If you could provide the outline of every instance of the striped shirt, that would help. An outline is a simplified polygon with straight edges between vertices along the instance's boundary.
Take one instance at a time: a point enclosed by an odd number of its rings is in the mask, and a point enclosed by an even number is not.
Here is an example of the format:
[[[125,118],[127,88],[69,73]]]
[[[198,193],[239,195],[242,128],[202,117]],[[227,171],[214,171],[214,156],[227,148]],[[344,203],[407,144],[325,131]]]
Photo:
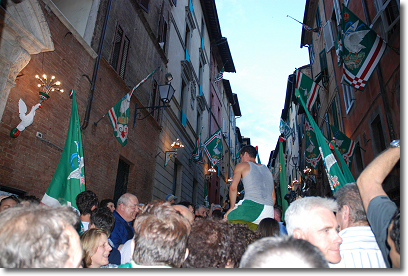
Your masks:
[[[374,235],[370,227],[371,226],[356,226],[346,228],[340,231],[339,234],[343,241],[340,247],[341,262],[335,264],[329,263],[330,268],[387,268],[383,256],[379,248]]]

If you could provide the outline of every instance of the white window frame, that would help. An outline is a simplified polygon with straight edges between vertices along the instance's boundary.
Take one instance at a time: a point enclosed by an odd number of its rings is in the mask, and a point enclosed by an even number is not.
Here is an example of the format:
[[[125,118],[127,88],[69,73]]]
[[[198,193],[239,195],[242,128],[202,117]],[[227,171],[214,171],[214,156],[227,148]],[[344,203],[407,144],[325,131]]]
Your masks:
[[[385,40],[388,41],[388,33],[394,26],[396,24],[400,21],[401,10],[400,7],[400,1],[398,0],[386,0],[384,4],[383,1],[385,0],[374,0],[375,7],[377,11],[377,14],[373,20],[371,25],[370,28],[377,29],[374,27],[379,25],[377,24],[382,24],[383,26],[384,34],[382,35]],[[398,7],[399,14],[397,18],[390,24],[389,25],[386,18],[386,14],[384,12],[387,7],[391,2],[396,3]],[[377,21],[380,19],[381,17],[381,21]]]
[[[338,27],[341,23],[342,15],[339,3],[339,0],[333,0],[333,7],[335,12],[336,18],[336,22]],[[346,3],[345,4],[346,6]]]
[[[343,94],[345,106],[346,111],[347,115],[350,111],[355,101],[354,88],[347,84],[343,83],[342,84]]]
[[[323,31],[325,43],[326,53],[330,51],[335,45],[335,39],[333,33],[332,24],[332,20],[328,20],[324,26],[323,27]]]

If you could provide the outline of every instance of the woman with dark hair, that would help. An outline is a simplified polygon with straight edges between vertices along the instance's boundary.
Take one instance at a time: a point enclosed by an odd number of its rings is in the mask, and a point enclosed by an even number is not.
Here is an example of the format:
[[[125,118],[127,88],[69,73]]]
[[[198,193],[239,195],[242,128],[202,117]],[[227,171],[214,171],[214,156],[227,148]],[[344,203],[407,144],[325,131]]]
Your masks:
[[[115,205],[113,201],[114,200],[109,199],[105,199],[103,200],[99,203],[99,207],[106,207],[110,209],[112,213],[114,210],[115,212]]]
[[[257,232],[262,233],[260,234],[264,237],[273,236],[280,236],[280,227],[278,221],[272,218],[265,218],[261,220],[256,231]]]

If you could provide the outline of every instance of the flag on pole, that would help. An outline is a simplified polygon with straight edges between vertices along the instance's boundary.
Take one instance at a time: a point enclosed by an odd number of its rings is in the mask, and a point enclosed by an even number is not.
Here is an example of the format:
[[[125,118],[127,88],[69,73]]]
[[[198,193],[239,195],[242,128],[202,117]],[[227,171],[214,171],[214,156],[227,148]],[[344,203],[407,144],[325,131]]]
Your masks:
[[[76,203],[76,198],[78,194],[85,190],[84,161],[81,135],[79,119],[74,88],[69,92],[72,97],[72,105],[70,121],[65,145],[56,170],[49,186],[41,201],[44,204],[52,207],[56,207],[62,205],[66,205],[71,206],[79,213]]]
[[[301,24],[303,28],[304,29],[309,32],[315,32],[319,33],[319,32],[321,28],[321,26],[315,28],[311,28],[311,27],[303,23],[288,15],[286,16],[289,17]]]
[[[282,215],[283,215],[282,219],[284,222],[285,216],[285,212],[288,207],[288,202],[285,200],[283,200],[288,192],[288,188],[287,184],[286,173],[285,160],[283,148],[283,141],[285,141],[284,137],[279,137],[279,151],[280,179],[280,189],[282,201]]]
[[[164,166],[166,166],[171,158],[174,156],[176,157],[177,156],[177,152],[176,150],[174,151],[166,151],[165,154],[165,159]]]
[[[307,109],[311,110],[316,100],[320,90],[320,86],[310,78],[299,70],[297,68],[296,73],[296,86],[295,88],[299,89],[300,92],[303,100],[305,101]]]
[[[329,144],[330,149],[334,151],[337,157],[340,162],[342,168],[343,174],[346,180],[346,183],[350,183],[355,182],[355,180],[350,170],[342,156],[340,152],[337,148],[333,140]]]
[[[354,154],[356,143],[348,137],[338,129],[335,126],[331,125],[331,127],[336,145],[342,157],[348,166],[350,169],[351,167],[352,161]]]
[[[108,111],[109,117],[113,130],[115,136],[121,145],[126,146],[128,135],[129,108],[131,95],[129,91],[115,106],[114,106]]]
[[[321,156],[317,142],[315,133],[310,123],[306,120],[305,123],[306,143],[306,157],[305,155],[306,162],[310,164],[313,168],[317,168],[317,166],[320,160],[321,160]]]
[[[295,95],[299,100],[305,109],[305,112],[314,131],[315,132],[320,153],[321,154],[325,169],[331,189],[333,193],[339,188],[344,185],[348,183],[339,166],[335,157],[331,151],[328,145],[324,136],[317,125],[313,118],[310,114],[308,110],[306,109],[306,105],[303,99],[300,95],[300,91],[297,89],[295,89]]]
[[[294,129],[290,128],[290,127],[281,117],[280,119],[280,125],[279,127],[280,133],[284,135],[286,141],[288,139],[286,138],[290,138],[289,137],[294,131]]]
[[[220,128],[208,139],[205,141],[204,146],[204,150],[208,157],[211,163],[211,166],[215,166],[216,164],[220,162],[222,155],[223,149],[221,128]]]
[[[223,78],[224,70],[224,69],[225,63],[221,70],[216,77],[214,83],[216,83],[222,79]]]
[[[106,113],[110,116],[109,117],[113,130],[115,136],[121,145],[124,146],[127,144],[128,132],[129,112],[130,100],[132,95],[135,90],[156,72],[160,67],[159,66],[147,76],[143,79],[129,92],[114,106]]]
[[[374,70],[379,62],[386,48],[386,44],[382,38],[377,33],[371,29],[353,13],[343,4],[342,23],[342,33],[343,47],[342,51],[343,69],[343,80],[355,88],[363,91]]]

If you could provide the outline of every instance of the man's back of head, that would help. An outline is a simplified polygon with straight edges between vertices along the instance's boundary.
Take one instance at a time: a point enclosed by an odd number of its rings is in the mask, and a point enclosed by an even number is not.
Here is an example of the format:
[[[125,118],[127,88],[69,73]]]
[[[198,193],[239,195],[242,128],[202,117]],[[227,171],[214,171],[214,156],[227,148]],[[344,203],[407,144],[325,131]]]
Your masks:
[[[135,246],[133,256],[133,260],[136,264],[143,265],[165,265],[173,267],[180,267],[186,256],[186,247],[187,241],[191,228],[190,223],[177,211],[173,208],[169,202],[159,201],[153,201],[145,206],[142,212],[136,219],[134,223],[135,234],[134,238]]]
[[[97,207],[98,207],[99,202],[98,198],[94,192],[89,190],[87,190],[77,195],[76,199],[76,203],[79,211],[81,215],[86,215],[90,214],[93,209]]]
[[[246,225],[236,224],[229,224],[221,220],[207,219],[203,219],[194,221],[188,242],[189,255],[181,267],[188,268],[213,268],[238,267],[240,259],[246,248],[249,243],[259,238],[258,234],[249,229]]]
[[[249,157],[252,158],[256,158],[257,152],[256,148],[250,145],[245,145],[247,146],[243,146],[240,150],[240,155],[245,155],[243,154],[248,153]]]
[[[266,237],[256,241],[248,246],[248,248],[243,255],[239,267],[242,268],[327,268],[329,267],[327,262],[320,250],[309,242],[301,239],[296,239],[290,236],[283,237]]]
[[[337,216],[341,229],[342,230],[348,227],[355,226],[368,226],[367,216],[364,207],[357,184],[355,183],[349,183],[337,189],[334,195],[338,205],[338,209]]]
[[[115,224],[115,218],[111,210],[107,207],[99,207],[94,209],[91,213],[90,220],[90,226],[97,228],[103,229],[107,231],[109,236],[113,229]]]
[[[79,225],[79,218],[71,207],[65,206],[52,208],[38,205],[26,206],[28,207],[21,206],[10,208],[0,214],[0,267],[7,268],[51,268],[78,267],[82,258],[82,252],[79,241],[79,236],[75,230]]]

